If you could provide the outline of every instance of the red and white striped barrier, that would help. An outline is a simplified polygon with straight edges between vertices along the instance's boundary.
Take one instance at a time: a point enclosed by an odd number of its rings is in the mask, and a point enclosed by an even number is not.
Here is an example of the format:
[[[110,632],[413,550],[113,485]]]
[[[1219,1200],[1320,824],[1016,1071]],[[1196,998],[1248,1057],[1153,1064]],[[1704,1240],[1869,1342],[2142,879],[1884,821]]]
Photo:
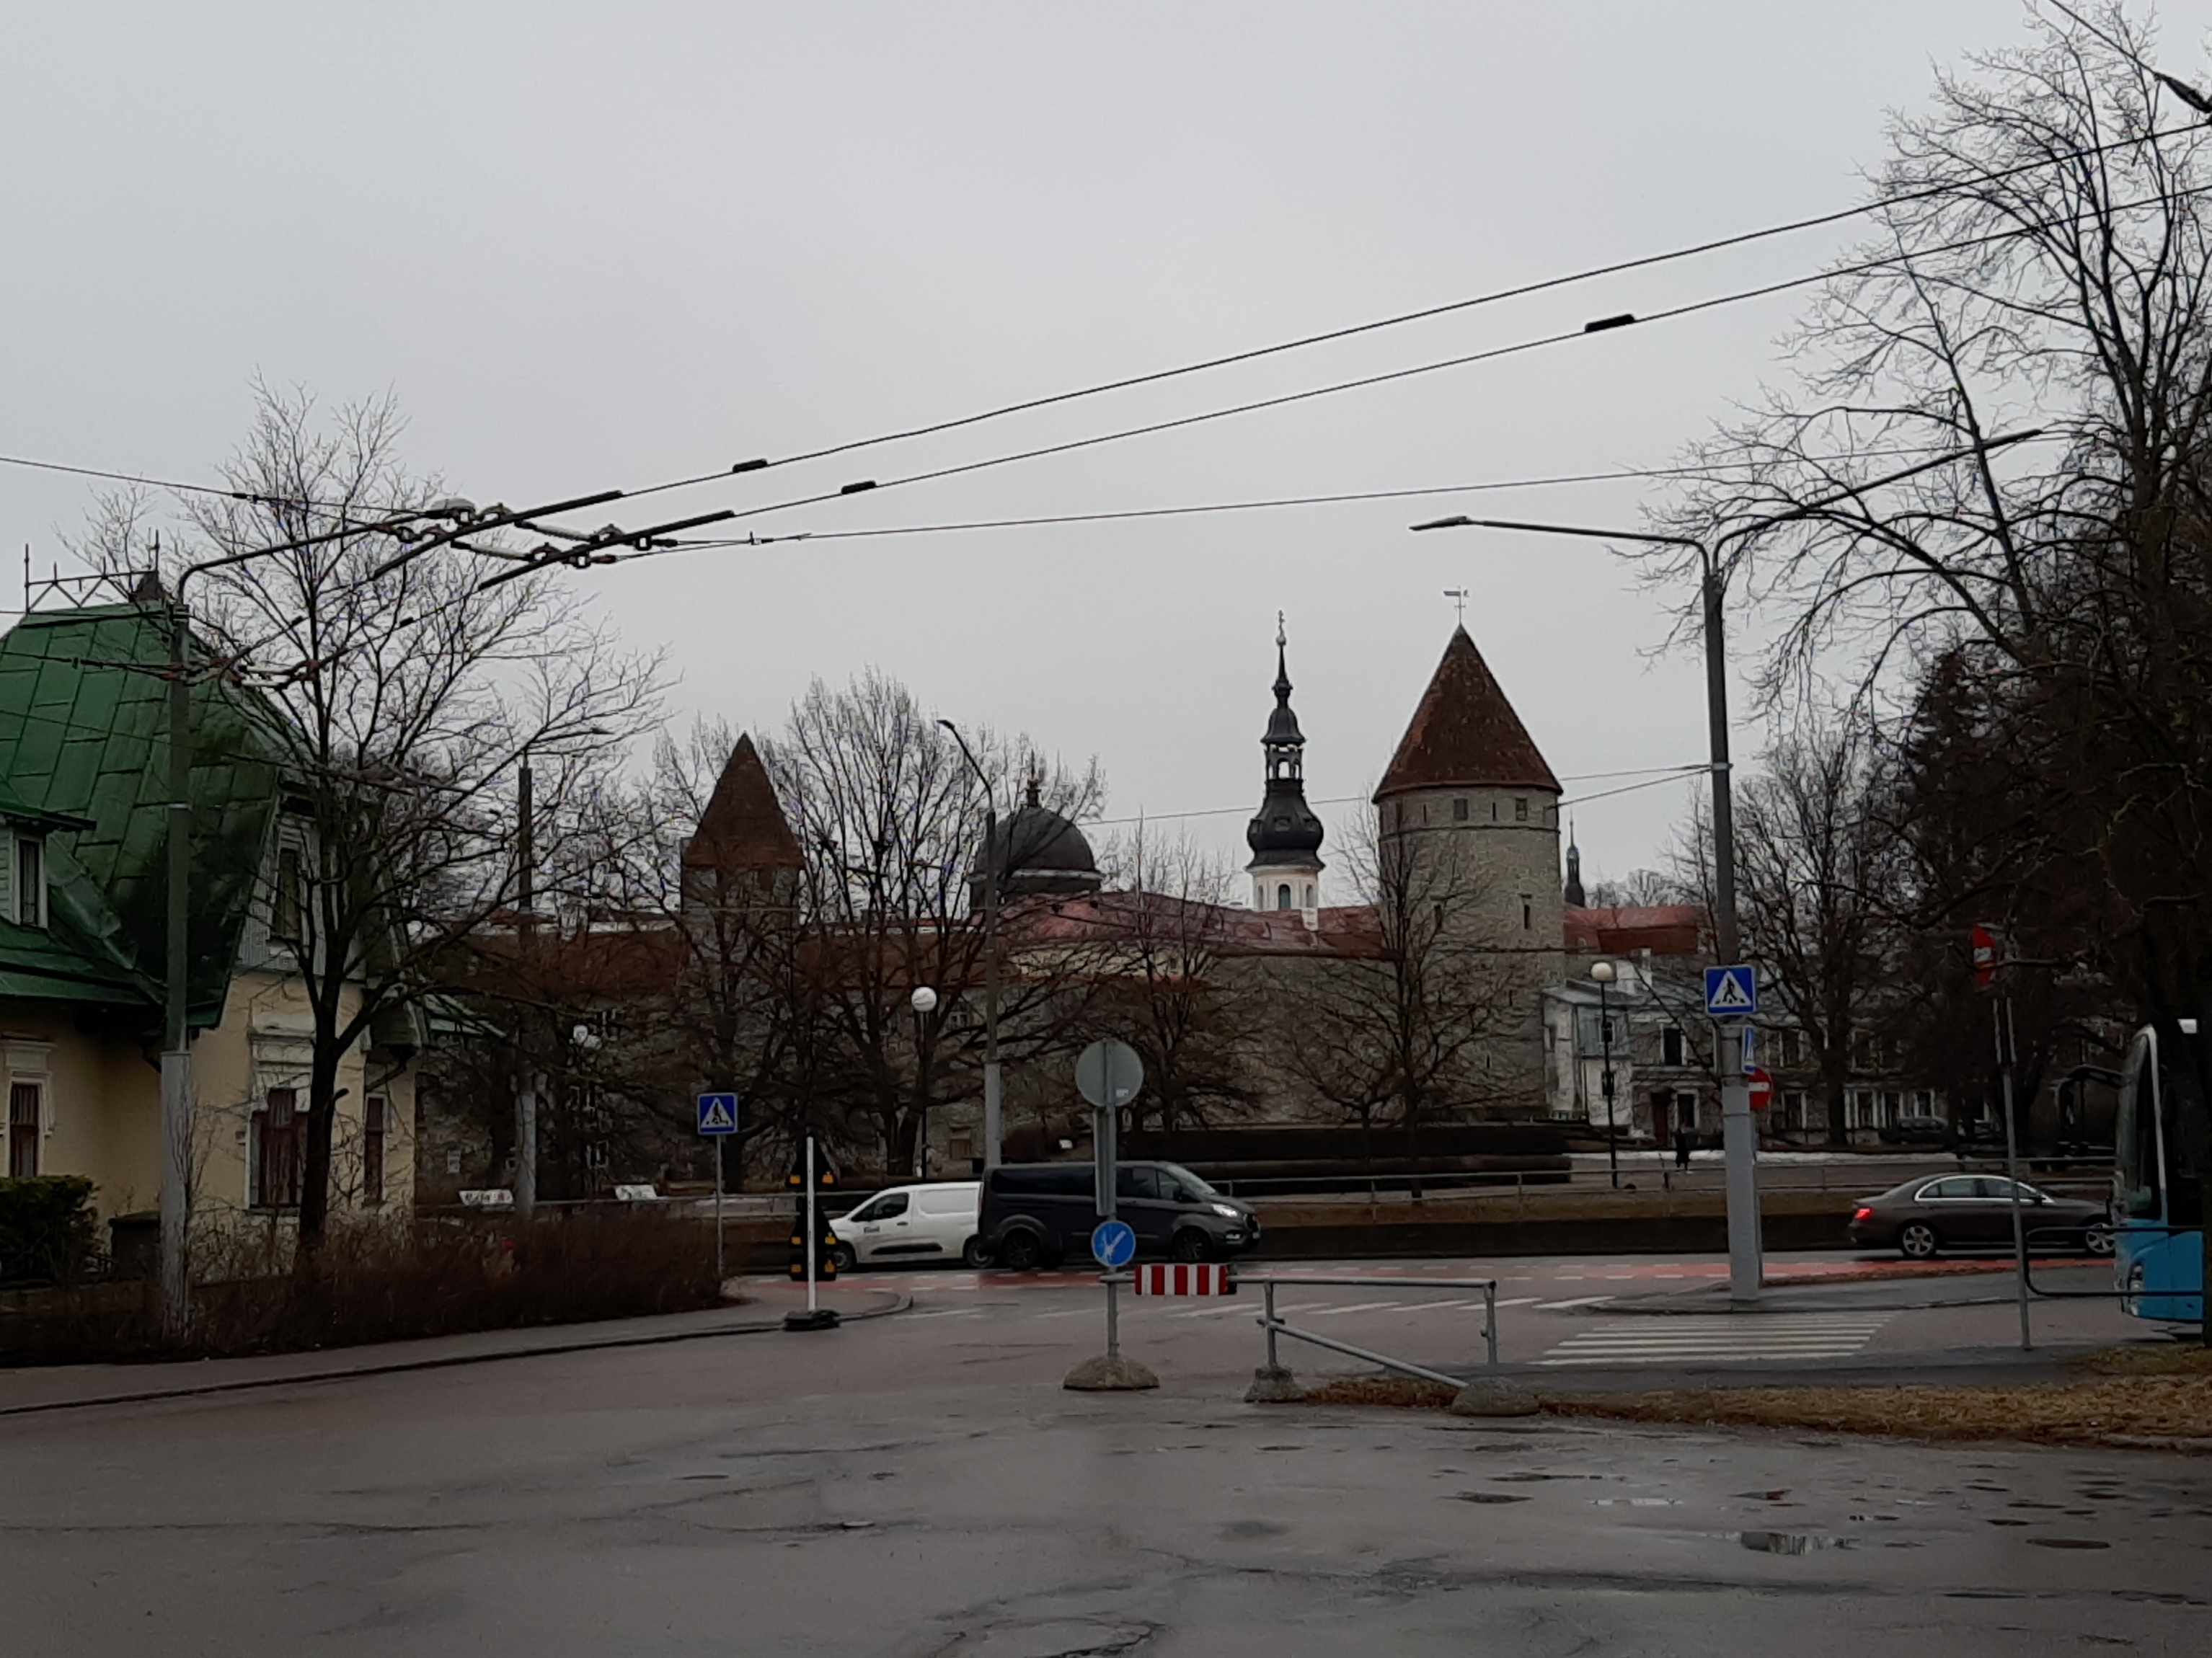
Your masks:
[[[1135,1292],[1140,1296],[1224,1296],[1237,1293],[1236,1281],[1230,1266],[1221,1264],[1152,1263],[1133,1266]]]

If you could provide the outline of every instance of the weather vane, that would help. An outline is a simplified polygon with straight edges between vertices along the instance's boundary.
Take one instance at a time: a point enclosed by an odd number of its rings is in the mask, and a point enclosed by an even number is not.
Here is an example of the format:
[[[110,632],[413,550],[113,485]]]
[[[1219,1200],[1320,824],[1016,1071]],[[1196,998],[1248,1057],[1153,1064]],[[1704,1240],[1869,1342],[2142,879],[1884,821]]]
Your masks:
[[[1286,644],[1285,621],[1285,612],[1279,610],[1278,616],[1278,636],[1277,642],[1279,648]]]
[[[1455,601],[1458,622],[1463,626],[1465,605],[1469,591],[1462,587],[1443,590],[1443,596]]]

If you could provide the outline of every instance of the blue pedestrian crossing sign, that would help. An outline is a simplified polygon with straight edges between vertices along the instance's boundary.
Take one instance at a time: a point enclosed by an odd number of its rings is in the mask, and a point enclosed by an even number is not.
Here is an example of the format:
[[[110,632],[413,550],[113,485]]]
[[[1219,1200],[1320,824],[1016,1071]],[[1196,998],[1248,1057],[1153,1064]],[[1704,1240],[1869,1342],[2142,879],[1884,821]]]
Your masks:
[[[1110,1218],[1099,1224],[1091,1235],[1091,1244],[1094,1257],[1111,1271],[1127,1264],[1133,1257],[1136,1248],[1136,1237],[1133,1229],[1125,1222]]]
[[[1705,1011],[1713,1018],[1743,1018],[1755,1016],[1759,1011],[1755,969],[1747,963],[1705,969]]]
[[[697,1133],[704,1137],[735,1134],[738,1127],[739,1096],[733,1092],[702,1094],[697,1099]]]

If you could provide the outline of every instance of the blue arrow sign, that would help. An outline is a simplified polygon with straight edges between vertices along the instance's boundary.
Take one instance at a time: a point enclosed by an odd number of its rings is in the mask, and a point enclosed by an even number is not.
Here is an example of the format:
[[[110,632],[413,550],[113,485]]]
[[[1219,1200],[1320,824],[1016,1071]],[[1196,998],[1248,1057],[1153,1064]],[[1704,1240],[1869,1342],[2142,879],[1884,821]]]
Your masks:
[[[1136,1236],[1127,1223],[1116,1219],[1109,1219],[1101,1223],[1091,1234],[1091,1245],[1094,1258],[1110,1270],[1119,1269],[1133,1260],[1136,1250]]]
[[[704,1094],[697,1097],[697,1133],[704,1137],[735,1134],[738,1128],[739,1096],[733,1092]]]
[[[1750,964],[1740,964],[1705,969],[1705,1011],[1713,1018],[1745,1018],[1755,1016],[1759,1011],[1755,971]]]

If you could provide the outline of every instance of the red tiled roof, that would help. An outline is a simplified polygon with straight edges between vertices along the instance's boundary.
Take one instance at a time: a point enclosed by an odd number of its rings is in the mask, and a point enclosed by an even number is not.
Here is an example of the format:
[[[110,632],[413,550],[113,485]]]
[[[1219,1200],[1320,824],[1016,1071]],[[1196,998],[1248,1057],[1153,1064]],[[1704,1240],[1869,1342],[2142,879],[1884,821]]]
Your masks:
[[[693,869],[799,869],[803,863],[800,849],[778,802],[766,769],[749,734],[740,735],[684,853],[684,865]]]
[[[1705,912],[1694,904],[1649,907],[1570,908],[1564,910],[1564,928],[1568,949],[1625,955],[1648,948],[1656,956],[1693,956],[1698,953]]]
[[[1377,802],[1397,793],[1433,787],[1527,787],[1559,793],[1561,787],[1463,626],[1455,631],[1374,797]]]

